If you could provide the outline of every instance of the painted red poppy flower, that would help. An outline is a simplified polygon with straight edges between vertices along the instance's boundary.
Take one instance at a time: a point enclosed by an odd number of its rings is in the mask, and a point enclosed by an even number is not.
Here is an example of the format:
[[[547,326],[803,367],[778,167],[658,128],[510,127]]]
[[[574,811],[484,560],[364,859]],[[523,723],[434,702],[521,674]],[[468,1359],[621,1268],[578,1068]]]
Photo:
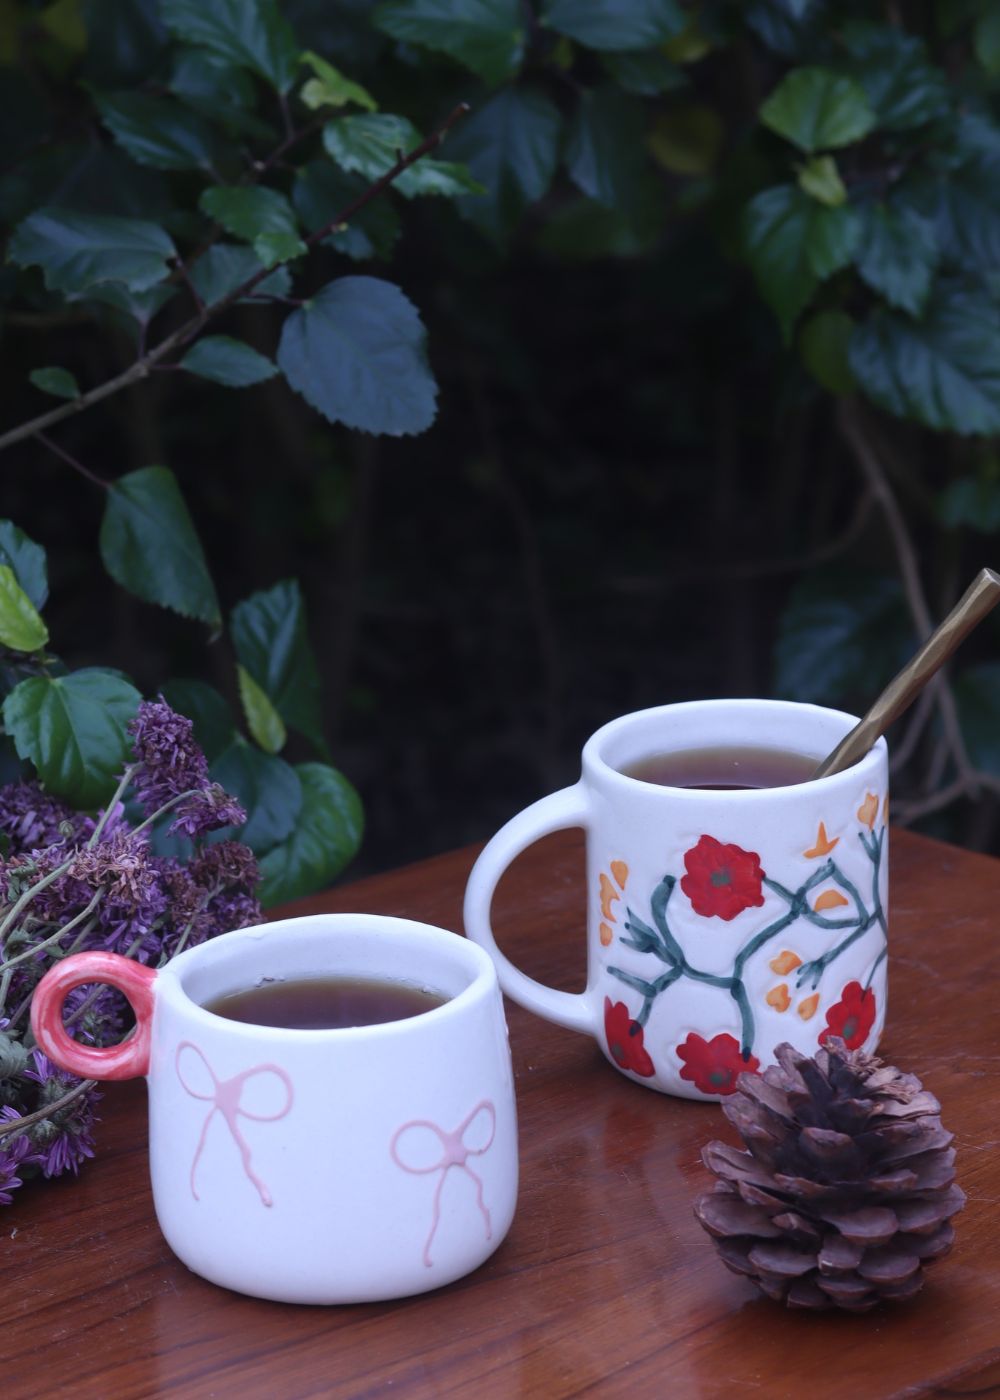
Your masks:
[[[685,854],[684,861],[687,873],[681,880],[681,887],[697,913],[704,916],[717,916],[728,922],[748,907],[763,905],[762,880],[764,875],[758,854],[746,851],[734,844],[724,844],[709,835],[702,835],[695,846]]]
[[[655,1072],[653,1062],[643,1043],[643,1029],[630,1015],[625,1003],[613,1003],[607,996],[604,1003],[605,1034],[610,1055],[621,1069],[646,1077],[652,1077]]]
[[[731,1034],[721,1033],[707,1041],[693,1031],[677,1049],[678,1057],[686,1063],[680,1073],[682,1078],[693,1083],[698,1090],[706,1094],[727,1095],[736,1091],[738,1075],[743,1072],[757,1073],[760,1061],[752,1054],[744,1060],[737,1040]]]
[[[841,1000],[827,1010],[827,1027],[820,1033],[819,1041],[822,1045],[831,1037],[841,1037],[849,1050],[859,1049],[867,1039],[873,1025],[876,1013],[876,1001],[874,993],[870,988],[863,990],[859,982],[853,980],[844,987]]]

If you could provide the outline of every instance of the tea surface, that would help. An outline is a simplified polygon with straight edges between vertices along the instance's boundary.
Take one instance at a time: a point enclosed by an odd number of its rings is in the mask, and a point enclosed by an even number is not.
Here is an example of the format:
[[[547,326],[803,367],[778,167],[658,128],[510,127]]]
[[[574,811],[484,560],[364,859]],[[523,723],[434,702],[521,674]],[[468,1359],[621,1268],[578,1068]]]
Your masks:
[[[715,790],[739,790],[769,788],[799,784],[808,781],[821,759],[782,749],[734,745],[697,748],[656,753],[621,768],[624,775],[646,782],[666,786]]]
[[[411,1018],[443,1004],[446,998],[435,992],[409,984],[378,979],[339,977],[317,977],[297,979],[266,981],[259,985],[222,996],[205,1003],[205,1009],[218,1016],[245,1023],[285,1029],[331,1029],[374,1025]]]

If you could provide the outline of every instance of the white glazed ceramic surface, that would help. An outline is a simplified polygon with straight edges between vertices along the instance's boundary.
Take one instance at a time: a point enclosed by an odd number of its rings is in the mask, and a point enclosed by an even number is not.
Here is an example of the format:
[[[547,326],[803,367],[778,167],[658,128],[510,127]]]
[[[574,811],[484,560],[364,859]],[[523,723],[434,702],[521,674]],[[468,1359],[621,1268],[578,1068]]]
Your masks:
[[[855,717],[825,708],[782,701],[721,700],[660,707],[626,716],[600,729],[584,747],[581,782],[541,800],[508,823],[485,848],[470,877],[465,904],[466,932],[493,955],[504,991],[527,1008],[562,1025],[594,1035],[613,1064],[638,1082],[675,1095],[715,1099],[734,1090],[737,1073],[772,1063],[774,1046],[786,1041],[812,1055],[827,1035],[840,1034],[851,1048],[875,1049],[886,1011],[887,883],[887,757],[884,739],[849,771],[796,786],[737,792],[668,788],[623,776],[620,769],[658,752],[726,744],[791,749],[821,760],[854,725]],[[497,949],[488,918],[498,877],[520,851],[547,832],[576,825],[587,829],[588,979],[584,994],[557,992],[525,976]]]
[[[304,917],[232,933],[184,953],[155,976],[149,1065],[150,1165],[157,1216],[168,1243],[189,1268],[220,1285],[263,1298],[305,1303],[358,1302],[411,1295],[448,1283],[480,1265],[502,1242],[514,1214],[518,1173],[515,1104],[506,1026],[494,969],[480,949],[454,934],[410,921],[380,916],[347,914]],[[411,1019],[358,1028],[292,1031],[238,1023],[209,1013],[198,1004],[277,975],[286,979],[319,974],[386,978],[422,985],[451,998],[443,1005]]]

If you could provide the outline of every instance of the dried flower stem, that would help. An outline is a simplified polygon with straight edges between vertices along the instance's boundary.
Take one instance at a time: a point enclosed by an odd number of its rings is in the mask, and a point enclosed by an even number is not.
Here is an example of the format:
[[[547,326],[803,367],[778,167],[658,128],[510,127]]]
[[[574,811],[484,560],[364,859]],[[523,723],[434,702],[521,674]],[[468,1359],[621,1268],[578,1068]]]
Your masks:
[[[9,959],[0,963],[0,973],[4,973],[60,942],[64,936],[88,918],[104,895],[104,889],[98,889],[86,907],[49,937],[29,947],[24,951]],[[0,1005],[4,999],[0,995]]]
[[[51,1117],[74,1102],[93,1087],[97,1081],[90,1079],[83,1079],[69,1091],[58,1099],[31,1114],[12,1120],[0,1122],[0,1139],[10,1134],[20,1132]]]

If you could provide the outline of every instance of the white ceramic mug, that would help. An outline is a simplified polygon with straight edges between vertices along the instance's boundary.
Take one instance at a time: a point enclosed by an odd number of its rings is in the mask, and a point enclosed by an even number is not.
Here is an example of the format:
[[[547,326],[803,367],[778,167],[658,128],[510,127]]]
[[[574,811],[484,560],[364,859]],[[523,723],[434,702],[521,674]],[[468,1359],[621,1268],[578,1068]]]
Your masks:
[[[186,1265],[209,1280],[251,1295],[289,1302],[330,1303],[370,1301],[419,1293],[461,1277],[482,1263],[501,1243],[514,1216],[518,1171],[515,1101],[506,1026],[495,970],[482,950],[454,933],[402,919],[366,914],[306,916],[227,934],[185,952],[158,972],[107,952],[68,957],[47,973],[33,996],[32,1023],[39,1046],[58,1065],[84,1077],[119,1079],[142,1075],[148,1077],[151,1175],[156,1213],[167,1242]],[[234,1021],[206,1010],[204,1004],[269,978],[298,979],[312,976],[380,979],[425,987],[448,999],[413,1018],[367,1026],[318,1030],[282,1029]],[[62,1004],[73,986],[106,982],[122,990],[136,1011],[136,1032],[119,1046],[101,1049],[79,1045],[62,1028]]]
[[[658,752],[741,746],[795,751],[820,761],[857,722],[854,716],[816,706],[769,700],[717,700],[664,706],[624,716],[600,728],[584,746],[580,782],[540,800],[508,822],[486,846],[470,875],[465,902],[466,933],[493,956],[504,991],[524,1007],[565,1027],[592,1034],[618,1069],[651,1088],[693,1098],[718,1098],[735,1090],[737,1074],[773,1063],[773,1048],[785,1040],[809,1054],[830,1035],[842,1035],[850,1049],[876,1047],[886,1010],[887,890],[887,754],[884,739],[846,772],[796,785],[737,791],[668,787],[624,775],[623,770]],[[546,833],[579,826],[587,832],[588,974],[586,991],[573,995],[546,987],[518,970],[497,947],[490,924],[490,905],[499,877],[520,852]]]

